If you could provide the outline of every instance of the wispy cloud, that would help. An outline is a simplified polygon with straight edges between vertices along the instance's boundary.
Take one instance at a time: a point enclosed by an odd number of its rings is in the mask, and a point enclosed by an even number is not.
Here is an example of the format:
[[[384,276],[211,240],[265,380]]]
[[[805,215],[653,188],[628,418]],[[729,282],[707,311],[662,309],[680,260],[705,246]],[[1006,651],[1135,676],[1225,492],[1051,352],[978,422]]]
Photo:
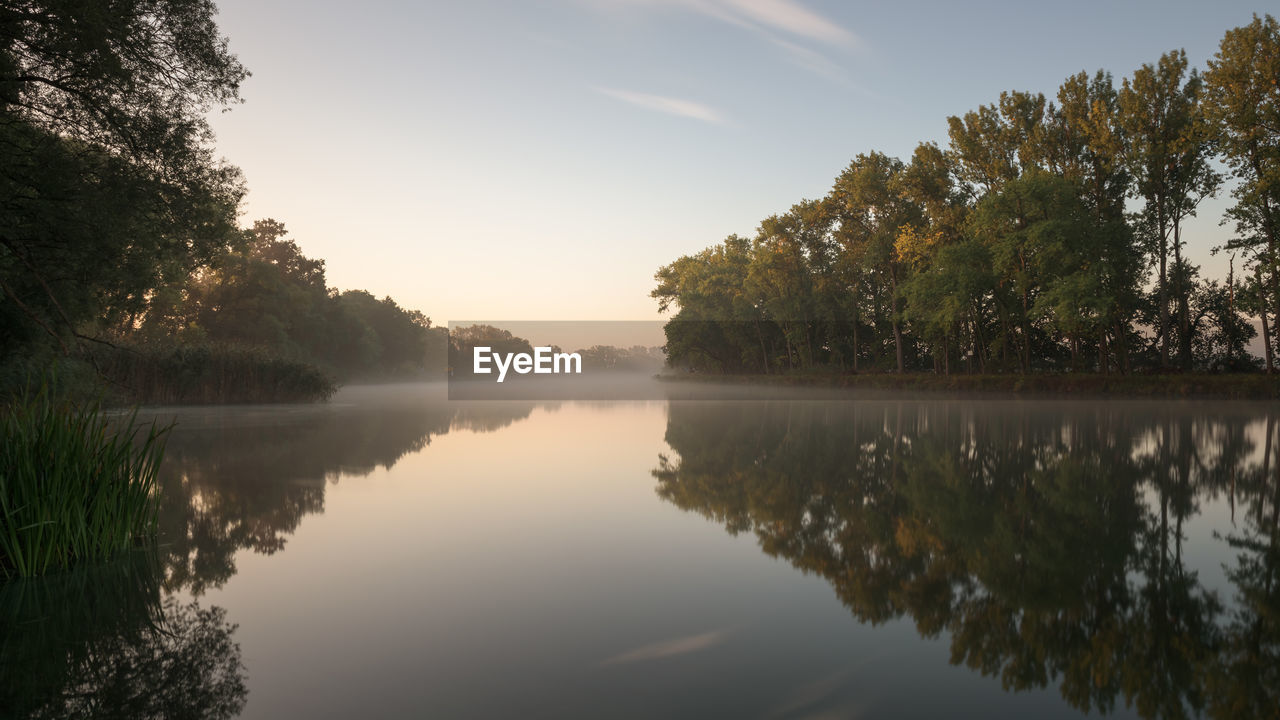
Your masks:
[[[793,0],[582,0],[593,6],[607,10],[615,10],[630,7],[659,10],[666,9],[691,12],[744,29],[766,40],[781,50],[788,60],[800,67],[835,80],[843,81],[844,77],[839,65],[828,58],[824,53],[808,45],[818,45],[827,50],[849,50],[860,46],[860,40],[853,31]]]
[[[596,88],[597,91],[605,95],[638,107],[680,117],[690,118],[714,124],[723,124],[724,120],[715,110],[703,104],[688,100],[658,95],[607,88]]]
[[[718,5],[763,26],[813,40],[829,44],[851,46],[858,40],[852,32],[832,21],[790,0],[722,0]]]

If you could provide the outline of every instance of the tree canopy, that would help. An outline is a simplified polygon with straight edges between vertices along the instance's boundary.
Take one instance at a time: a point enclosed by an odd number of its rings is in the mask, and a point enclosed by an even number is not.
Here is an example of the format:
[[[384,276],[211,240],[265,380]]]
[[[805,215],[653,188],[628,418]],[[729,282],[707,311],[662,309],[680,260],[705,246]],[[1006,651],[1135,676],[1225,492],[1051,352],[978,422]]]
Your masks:
[[[1261,320],[1266,370],[1274,371],[1275,325],[1280,322],[1280,119],[1275,79],[1280,73],[1280,28],[1268,15],[1227,33],[1206,74],[1189,67],[1185,51],[1171,51],[1117,83],[1106,70],[1067,77],[1053,98],[1025,91],[1002,92],[997,101],[948,120],[949,145],[920,144],[908,163],[875,150],[857,155],[823,199],[799,201],[789,212],[762,220],[755,237],[730,236],[721,244],[661,267],[652,294],[661,312],[670,312],[667,349],[672,366],[701,371],[755,373],[813,369],[960,372],[1115,372],[1256,369],[1259,361],[1246,350],[1256,331],[1250,317]],[[1224,158],[1236,181],[1235,236],[1222,243],[1233,269],[1226,279],[1205,278],[1185,254],[1182,224],[1222,183],[1215,161]]]
[[[0,6],[0,147],[4,156],[0,195],[0,345],[7,351],[40,335],[58,341],[98,320],[115,321],[140,309],[150,291],[222,253],[236,235],[235,212],[243,190],[238,170],[215,159],[206,112],[238,101],[239,84],[248,74],[229,51],[213,20],[216,8],[207,0],[53,0],[45,2],[7,2]]]
[[[338,291],[326,285],[324,261],[306,257],[279,222],[266,219],[243,231],[237,218],[245,188],[238,169],[217,158],[207,115],[240,102],[240,85],[248,76],[215,23],[216,8],[212,0],[16,0],[0,4],[0,358],[34,356],[45,350],[94,360],[99,344],[166,346],[201,344],[267,351],[259,355],[314,365],[339,378],[419,373],[430,363],[429,340],[436,340],[435,365],[443,369],[444,338],[423,314],[361,290]]]

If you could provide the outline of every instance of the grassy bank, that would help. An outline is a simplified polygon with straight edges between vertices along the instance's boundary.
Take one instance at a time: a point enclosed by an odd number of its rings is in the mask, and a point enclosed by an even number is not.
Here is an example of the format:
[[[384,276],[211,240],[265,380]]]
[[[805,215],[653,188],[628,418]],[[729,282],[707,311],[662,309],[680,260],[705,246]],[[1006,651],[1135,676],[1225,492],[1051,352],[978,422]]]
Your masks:
[[[979,393],[1057,396],[1179,398],[1280,399],[1280,377],[1260,374],[1208,375],[1187,374],[1153,375],[1042,374],[1024,375],[946,375],[910,374],[798,374],[742,375],[678,374],[659,376],[666,381],[710,382],[744,385],[766,385],[804,387],[823,387],[911,392]]]
[[[95,405],[73,405],[52,400],[46,390],[0,406],[0,577],[42,575],[83,562],[105,561],[155,534],[157,518],[156,472],[163,452],[165,428],[135,426],[132,416],[122,425],[110,423]]]

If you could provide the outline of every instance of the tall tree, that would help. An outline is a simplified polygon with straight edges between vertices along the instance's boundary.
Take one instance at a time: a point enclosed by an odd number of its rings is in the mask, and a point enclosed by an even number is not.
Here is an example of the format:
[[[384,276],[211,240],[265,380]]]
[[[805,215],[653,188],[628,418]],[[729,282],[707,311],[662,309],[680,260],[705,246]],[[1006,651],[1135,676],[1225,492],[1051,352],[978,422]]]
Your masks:
[[[1118,98],[1110,73],[1100,70],[1091,77],[1082,72],[1067,78],[1059,88],[1056,105],[1050,107],[1047,131],[1044,135],[1046,165],[1051,171],[1077,183],[1079,197],[1089,215],[1092,260],[1084,269],[1094,276],[1088,281],[1096,284],[1097,298],[1104,301],[1093,329],[1098,347],[1098,369],[1106,373],[1113,354],[1122,372],[1128,367],[1128,339],[1133,318],[1138,306],[1138,288],[1142,274],[1141,254],[1134,245],[1134,234],[1125,219],[1125,199],[1131,179],[1124,165],[1124,147],[1118,107]],[[1079,362],[1081,336],[1073,335],[1070,339],[1074,364]]]
[[[1255,248],[1261,274],[1267,276],[1269,301],[1262,304],[1264,323],[1268,303],[1275,319],[1272,329],[1280,325],[1280,83],[1280,25],[1270,14],[1260,18],[1255,15],[1249,25],[1229,30],[1225,35],[1216,54],[1209,62],[1205,78],[1206,88],[1205,113],[1234,176],[1239,182],[1233,193],[1236,203],[1228,212],[1236,224],[1238,236],[1229,246]],[[1273,338],[1266,338],[1266,368],[1269,373],[1275,370]]]
[[[893,190],[921,209],[920,227],[906,226],[900,229],[895,245],[896,258],[921,275],[907,289],[907,316],[930,335],[935,357],[935,368],[949,374],[952,350],[963,352],[966,335],[975,354],[984,292],[973,292],[974,269],[963,260],[974,255],[948,251],[963,240],[963,230],[969,207],[955,175],[954,158],[932,143],[921,143],[915,150],[911,160],[895,178]]]
[[[955,157],[955,173],[969,190],[975,200],[983,194],[1000,188],[1004,183],[1017,178],[1027,169],[1038,166],[1043,159],[1043,144],[1041,140],[1047,102],[1044,95],[1015,91],[1001,93],[998,104],[981,106],[961,117],[948,117],[951,154]]]
[[[752,258],[747,277],[747,292],[763,299],[766,314],[782,329],[786,344],[788,368],[796,361],[802,368],[814,364],[818,343],[816,321],[821,311],[819,286],[829,274],[833,256],[830,247],[830,222],[821,202],[803,201],[781,216],[772,216],[762,221],[752,252]]]
[[[874,271],[881,280],[881,290],[892,331],[897,372],[905,371],[905,354],[899,286],[906,278],[910,268],[899,259],[895,251],[896,238],[902,226],[918,226],[922,220],[920,208],[895,190],[897,178],[904,170],[904,164],[899,160],[875,151],[858,155],[837,179],[829,195],[837,223],[835,235],[843,250],[863,266]]]
[[[989,250],[996,282],[995,297],[1002,318],[1001,345],[1016,346],[1020,371],[1030,373],[1035,359],[1051,356],[1053,347],[1046,343],[1037,322],[1045,318],[1062,331],[1078,332],[1097,320],[1102,301],[1096,275],[1087,271],[1095,253],[1088,247],[1091,240],[1087,212],[1077,196],[1078,186],[1070,180],[1041,170],[1032,170],[984,197],[971,216],[970,233]]]
[[[1201,116],[1202,81],[1196,69],[1189,70],[1185,50],[1166,52],[1155,65],[1147,64],[1135,72],[1133,78],[1125,80],[1118,96],[1121,120],[1128,141],[1128,164],[1135,181],[1136,194],[1146,203],[1139,215],[1139,228],[1157,268],[1157,319],[1161,366],[1169,365],[1170,324],[1169,309],[1171,294],[1176,298],[1180,341],[1179,360],[1184,370],[1191,367],[1189,288],[1183,269],[1181,226],[1184,219],[1194,215],[1198,203],[1217,189],[1221,177],[1211,168],[1212,152]],[[1175,279],[1180,292],[1170,293]],[[1170,278],[1170,264],[1178,273]]]
[[[672,317],[665,327],[667,356],[674,366],[722,372],[738,372],[751,369],[768,372],[780,335],[765,317],[765,299],[754,294],[747,280],[753,260],[753,249],[751,240],[733,234],[719,244],[694,255],[684,256],[658,270],[654,277],[658,284],[651,292],[651,297],[658,299],[659,313],[672,312]]]
[[[235,103],[246,72],[229,50],[214,21],[216,9],[210,0],[15,0],[0,4],[0,168],[0,348],[32,340],[37,333],[61,340],[94,319],[138,313],[155,287],[223,251],[236,238],[235,209],[242,192],[238,172],[215,159],[206,114],[213,107]]]

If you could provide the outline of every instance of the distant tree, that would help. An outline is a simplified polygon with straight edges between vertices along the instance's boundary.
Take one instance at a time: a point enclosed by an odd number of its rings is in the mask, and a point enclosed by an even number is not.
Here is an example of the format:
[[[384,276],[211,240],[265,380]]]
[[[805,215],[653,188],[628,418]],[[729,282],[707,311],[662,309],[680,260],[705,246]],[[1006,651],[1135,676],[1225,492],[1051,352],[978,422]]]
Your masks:
[[[372,340],[377,346],[376,360],[358,370],[368,373],[387,375],[406,375],[422,369],[426,358],[431,320],[418,311],[401,308],[390,296],[379,300],[365,290],[351,290],[336,296],[339,308],[353,317],[372,333]]]
[[[623,347],[596,345],[576,351],[581,356],[583,371],[655,372],[661,368],[665,359],[661,349],[641,346]]]
[[[529,340],[513,335],[510,331],[484,324],[450,328],[449,364],[454,374],[461,375],[470,374],[473,369],[474,347],[490,347],[493,353],[503,355],[514,353],[533,354],[533,348]]]

